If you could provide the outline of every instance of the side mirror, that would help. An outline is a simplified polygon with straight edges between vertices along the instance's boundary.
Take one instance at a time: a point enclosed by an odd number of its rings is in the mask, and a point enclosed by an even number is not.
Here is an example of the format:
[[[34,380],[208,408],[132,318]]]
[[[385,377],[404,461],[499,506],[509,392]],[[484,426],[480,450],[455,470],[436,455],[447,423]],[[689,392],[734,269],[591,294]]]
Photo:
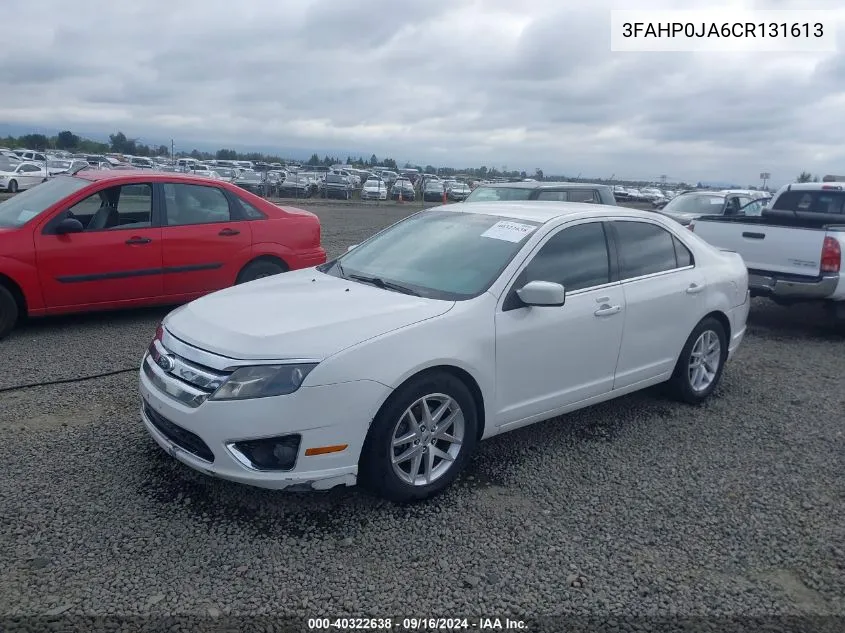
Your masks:
[[[84,228],[82,223],[77,218],[65,218],[56,226],[55,233],[60,235],[83,232]]]
[[[356,247],[357,247],[357,244],[352,244],[354,245],[350,245],[347,249],[347,253],[348,252],[352,250]]]
[[[531,281],[517,291],[517,295],[524,304],[528,306],[562,306],[565,302],[565,289],[563,285],[557,283],[545,281]]]

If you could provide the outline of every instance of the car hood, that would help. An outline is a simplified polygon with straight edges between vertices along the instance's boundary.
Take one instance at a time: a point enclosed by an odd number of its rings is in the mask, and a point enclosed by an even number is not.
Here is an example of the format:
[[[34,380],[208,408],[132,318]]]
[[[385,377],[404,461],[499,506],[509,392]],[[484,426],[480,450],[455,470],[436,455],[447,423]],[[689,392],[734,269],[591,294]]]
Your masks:
[[[213,353],[236,359],[322,359],[363,341],[412,324],[441,315],[453,307],[454,302],[415,297],[324,274],[312,268],[282,274],[215,292],[174,310],[165,318],[164,326],[173,335],[189,344]]]

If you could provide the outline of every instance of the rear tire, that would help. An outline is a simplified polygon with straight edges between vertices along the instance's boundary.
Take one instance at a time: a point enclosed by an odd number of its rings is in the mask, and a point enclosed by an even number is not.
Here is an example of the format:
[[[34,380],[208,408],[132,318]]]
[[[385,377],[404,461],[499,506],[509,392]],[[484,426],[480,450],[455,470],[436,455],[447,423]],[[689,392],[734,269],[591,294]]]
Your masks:
[[[278,262],[267,260],[259,260],[250,263],[242,270],[237,279],[236,285],[279,274],[287,271],[286,267]]]
[[[394,392],[376,416],[367,435],[359,462],[359,480],[362,486],[379,496],[394,502],[410,502],[431,498],[446,489],[457,477],[466,465],[477,445],[478,417],[475,402],[467,386],[458,378],[448,372],[434,371],[419,375]],[[424,405],[436,417],[437,408],[446,403],[441,419],[425,421]],[[396,444],[396,439],[409,437],[403,444]],[[430,475],[430,483],[425,483],[427,468]],[[394,464],[395,458],[407,457]],[[409,415],[410,410],[418,428]]]
[[[669,383],[670,392],[673,397],[688,404],[700,404],[708,398],[719,384],[727,358],[728,348],[727,335],[721,323],[713,317],[707,317],[696,326],[684,345]]]
[[[18,192],[18,184],[16,180],[11,180],[8,185],[7,189],[9,193],[13,193],[13,194]]]
[[[8,335],[16,325],[20,315],[20,309],[16,300],[12,293],[4,286],[0,286],[0,340]]]

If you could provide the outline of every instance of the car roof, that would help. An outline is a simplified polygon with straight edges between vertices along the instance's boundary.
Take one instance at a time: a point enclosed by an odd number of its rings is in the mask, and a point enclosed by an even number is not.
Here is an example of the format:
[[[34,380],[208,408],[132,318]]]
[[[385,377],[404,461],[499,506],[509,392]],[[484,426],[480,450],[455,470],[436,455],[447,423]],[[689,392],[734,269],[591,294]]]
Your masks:
[[[198,175],[179,172],[168,172],[146,169],[116,169],[114,170],[83,170],[74,175],[75,177],[94,182],[122,179],[131,179],[135,178],[148,180],[152,177],[158,176],[169,181],[201,182],[205,183],[209,182],[220,183],[221,181]]]
[[[608,185],[589,183],[559,182],[530,182],[518,181],[520,182],[498,183],[492,183],[480,185],[481,187],[500,188],[540,189],[547,189],[597,187],[603,187],[610,188]]]
[[[575,215],[600,218],[605,218],[610,216],[619,217],[628,217],[646,219],[660,217],[660,214],[649,211],[642,211],[618,206],[587,203],[547,201],[517,202],[506,202],[493,201],[489,202],[460,203],[431,208],[459,213],[470,213],[505,217],[544,224],[556,219]]]

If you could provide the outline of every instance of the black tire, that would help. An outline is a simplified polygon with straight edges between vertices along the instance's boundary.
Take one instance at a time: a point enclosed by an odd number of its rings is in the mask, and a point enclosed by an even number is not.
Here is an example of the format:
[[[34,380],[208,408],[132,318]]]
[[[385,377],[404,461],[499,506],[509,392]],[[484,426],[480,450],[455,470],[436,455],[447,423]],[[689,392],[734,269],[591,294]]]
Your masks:
[[[699,404],[705,401],[717,387],[721,379],[728,353],[728,344],[727,335],[723,326],[718,320],[712,317],[706,317],[696,326],[685,343],[678,360],[672,377],[669,382],[669,389],[672,396],[680,401],[690,404]],[[705,388],[697,389],[693,387],[690,374],[693,350],[699,339],[707,332],[715,333],[720,345],[718,359],[719,364],[711,381]]]
[[[282,273],[287,271],[287,268],[282,264],[278,262],[269,260],[258,260],[248,264],[240,273],[235,284],[240,284]]]
[[[12,293],[5,287],[0,284],[0,340],[9,334],[15,326],[20,316],[20,309],[16,300]]]
[[[395,391],[378,413],[371,426],[364,444],[359,463],[359,482],[364,488],[385,499],[400,503],[424,500],[435,496],[451,485],[466,465],[477,445],[478,415],[474,399],[467,386],[458,378],[448,372],[434,371],[425,373],[413,379]],[[406,410],[422,398],[434,394],[442,394],[456,401],[463,414],[464,425],[462,443],[451,465],[437,478],[428,485],[413,485],[403,480],[394,472],[393,461],[394,450],[393,443],[394,432],[400,423]]]
[[[18,192],[18,184],[16,180],[10,180],[7,189],[9,193],[13,193],[13,194]]]

